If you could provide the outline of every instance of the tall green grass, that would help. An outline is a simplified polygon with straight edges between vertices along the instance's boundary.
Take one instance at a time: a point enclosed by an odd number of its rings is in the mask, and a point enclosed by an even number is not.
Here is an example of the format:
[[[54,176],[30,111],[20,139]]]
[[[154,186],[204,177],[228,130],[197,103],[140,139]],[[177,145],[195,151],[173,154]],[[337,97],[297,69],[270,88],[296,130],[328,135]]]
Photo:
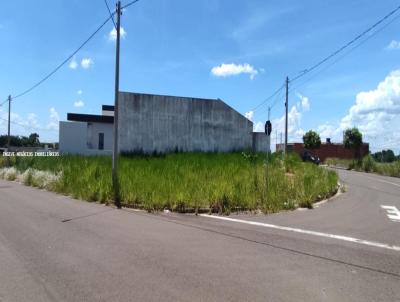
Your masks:
[[[268,163],[268,178],[266,178],[266,159],[264,154],[240,153],[180,153],[151,157],[136,155],[119,157],[120,196],[123,204],[150,210],[170,209],[177,211],[186,211],[209,210],[224,213],[241,210],[260,210],[266,213],[299,207],[312,207],[313,202],[327,197],[336,192],[338,179],[336,173],[319,167],[310,163],[303,163],[296,155],[289,155],[283,160],[277,155],[270,156]],[[28,169],[47,171],[60,175],[50,189],[80,199],[107,203],[112,201],[111,158],[100,156],[87,157],[79,156],[62,156],[57,158],[23,157],[13,159],[13,165],[21,174]]]
[[[361,160],[346,160],[342,159],[330,158],[326,159],[325,163],[331,166],[339,166],[348,169],[359,171],[371,172],[376,173],[382,175],[394,177],[400,177],[400,160],[390,163],[380,163],[375,161],[371,155],[367,155]]]

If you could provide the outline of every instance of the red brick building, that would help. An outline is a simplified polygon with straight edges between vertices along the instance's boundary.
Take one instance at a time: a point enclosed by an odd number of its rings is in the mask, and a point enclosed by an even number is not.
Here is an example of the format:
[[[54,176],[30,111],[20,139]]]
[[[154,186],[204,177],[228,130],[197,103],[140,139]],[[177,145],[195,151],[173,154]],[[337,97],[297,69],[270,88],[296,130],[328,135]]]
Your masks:
[[[319,157],[322,162],[327,158],[351,159],[355,158],[355,154],[353,150],[345,148],[343,144],[327,143],[322,143],[319,149],[311,150],[311,152]],[[291,143],[287,145],[288,151],[293,151],[299,154],[305,149],[303,143]],[[364,143],[360,149],[360,156],[363,157],[369,153],[369,143]],[[284,146],[283,144],[276,144],[276,150],[278,151],[283,150]]]

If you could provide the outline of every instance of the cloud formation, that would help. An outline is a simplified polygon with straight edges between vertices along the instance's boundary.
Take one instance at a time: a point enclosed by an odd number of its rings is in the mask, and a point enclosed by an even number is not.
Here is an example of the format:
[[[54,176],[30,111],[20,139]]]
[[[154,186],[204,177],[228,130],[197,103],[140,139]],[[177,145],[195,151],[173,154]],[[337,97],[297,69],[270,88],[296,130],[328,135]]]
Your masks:
[[[87,69],[91,67],[94,63],[92,59],[90,58],[83,58],[81,61],[81,66],[83,69]]]
[[[245,117],[251,121],[253,121],[254,111],[250,111],[245,113]]]
[[[79,107],[84,107],[84,102],[81,100],[76,101],[74,103],[74,107],[81,108]]]
[[[69,68],[75,70],[76,68],[77,70],[78,64],[75,57],[73,57],[69,64]]]
[[[216,66],[211,69],[211,73],[215,76],[220,77],[224,77],[233,76],[241,74],[249,74],[251,79],[253,80],[258,73],[258,70],[256,69],[251,65],[246,63],[247,64],[235,64],[233,63],[229,64],[225,64],[223,63],[222,65]]]
[[[299,108],[301,105],[302,110],[305,111],[309,111],[310,109],[310,107],[309,98],[300,94],[301,93],[297,93],[298,98],[299,96],[300,101]]]
[[[400,151],[400,132],[397,130],[400,129],[400,69],[391,72],[373,90],[359,92],[356,97],[355,103],[351,106],[347,114],[342,118],[338,124],[326,123],[319,126],[318,129],[322,138],[329,137],[336,141],[341,142],[343,133],[347,128],[356,127],[362,132],[364,141],[371,143],[370,150],[379,150],[389,148]]]
[[[50,114],[49,118],[49,122],[47,126],[48,129],[51,130],[58,130],[59,126],[59,120],[60,120],[58,112],[56,111],[54,107],[51,107],[49,110]]]
[[[113,28],[109,33],[108,37],[109,41],[116,41],[117,36],[117,32],[114,26]],[[120,36],[122,39],[126,39],[125,38],[127,34],[127,33],[121,25],[120,30]]]
[[[393,50],[400,49],[400,41],[394,40],[392,40],[386,48],[386,49],[391,50]]]

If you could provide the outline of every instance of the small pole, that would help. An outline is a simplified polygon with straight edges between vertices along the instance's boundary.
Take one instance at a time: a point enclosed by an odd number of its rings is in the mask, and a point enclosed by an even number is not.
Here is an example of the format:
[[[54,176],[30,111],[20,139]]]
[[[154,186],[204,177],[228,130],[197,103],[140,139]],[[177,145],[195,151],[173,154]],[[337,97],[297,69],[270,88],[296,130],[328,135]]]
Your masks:
[[[289,79],[290,78],[286,77],[286,92],[285,109],[285,141],[284,152],[286,156],[287,151],[288,135],[288,101],[288,97],[289,91],[288,93],[289,85]]]
[[[9,95],[8,98],[8,129],[7,146],[7,151],[9,151],[11,138],[10,135],[10,121],[11,105],[11,95]]]
[[[119,0],[117,3],[117,25],[116,32],[117,30],[116,45],[116,56],[115,79],[115,92],[114,115],[114,140],[113,145],[112,168],[112,180],[114,199],[115,206],[119,209],[121,208],[121,204],[119,190],[118,167],[118,112],[119,90],[119,72],[120,50],[120,25],[121,7],[121,3]]]

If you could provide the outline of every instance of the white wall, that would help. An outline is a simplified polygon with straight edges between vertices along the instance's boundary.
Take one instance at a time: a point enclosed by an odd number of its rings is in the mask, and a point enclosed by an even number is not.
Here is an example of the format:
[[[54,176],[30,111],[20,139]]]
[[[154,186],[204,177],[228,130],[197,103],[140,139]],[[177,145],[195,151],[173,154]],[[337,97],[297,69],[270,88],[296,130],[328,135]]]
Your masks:
[[[104,150],[112,150],[113,142],[113,124],[105,123],[87,123],[87,148],[92,149],[98,149],[99,135],[99,133],[104,133]]]
[[[99,155],[110,155],[112,152],[112,143],[113,139],[112,134],[112,124],[93,123],[89,125],[85,122],[60,121],[59,128],[59,143],[60,153],[66,154]],[[104,132],[104,150],[98,150],[98,132]],[[90,142],[94,148],[89,148],[88,142]],[[89,137],[88,135],[90,131],[91,135]]]

